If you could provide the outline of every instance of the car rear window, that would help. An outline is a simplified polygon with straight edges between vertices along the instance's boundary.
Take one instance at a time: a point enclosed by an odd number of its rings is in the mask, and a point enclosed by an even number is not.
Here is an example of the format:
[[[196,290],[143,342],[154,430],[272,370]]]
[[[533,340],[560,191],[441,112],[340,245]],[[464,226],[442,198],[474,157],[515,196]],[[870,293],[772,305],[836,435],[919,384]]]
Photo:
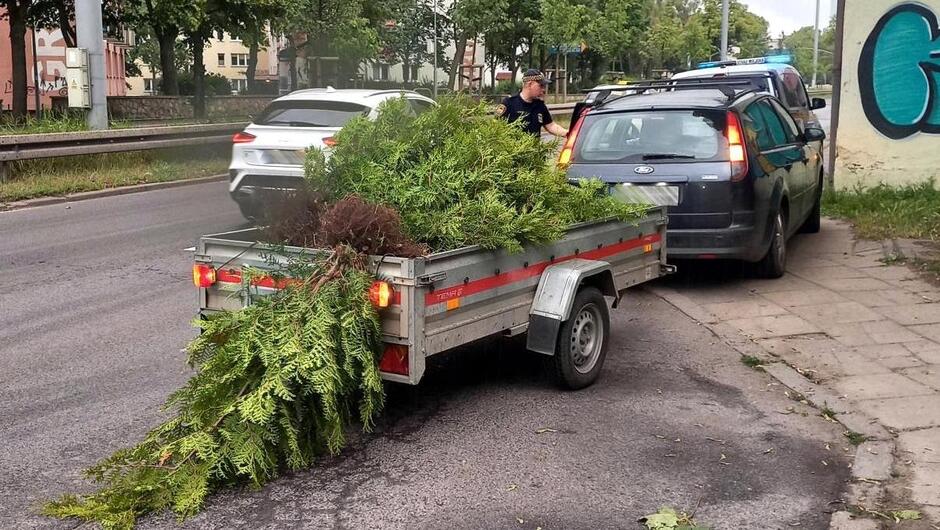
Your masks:
[[[660,110],[654,111],[633,111],[611,114],[588,114],[585,118],[575,144],[572,162],[595,163],[636,163],[655,160],[666,162],[684,162],[725,160],[728,152],[725,134],[726,117],[724,111],[710,110]]]
[[[271,103],[253,123],[261,125],[273,125],[303,127],[343,127],[348,121],[357,116],[369,114],[370,108],[362,105],[345,102],[321,101],[280,101]]]

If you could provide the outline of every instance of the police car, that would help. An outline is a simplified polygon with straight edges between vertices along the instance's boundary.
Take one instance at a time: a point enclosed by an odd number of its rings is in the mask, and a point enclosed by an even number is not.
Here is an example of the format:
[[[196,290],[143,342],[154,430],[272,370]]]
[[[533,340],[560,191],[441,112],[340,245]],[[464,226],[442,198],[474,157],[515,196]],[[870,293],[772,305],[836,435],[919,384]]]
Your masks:
[[[809,98],[803,79],[798,70],[791,65],[792,55],[772,55],[771,56],[699,63],[696,69],[675,74],[671,79],[676,80],[698,78],[730,78],[749,81],[756,90],[769,93],[780,100],[800,127],[804,130],[808,127],[821,128],[819,121],[812,111],[826,107],[826,101],[821,98]]]

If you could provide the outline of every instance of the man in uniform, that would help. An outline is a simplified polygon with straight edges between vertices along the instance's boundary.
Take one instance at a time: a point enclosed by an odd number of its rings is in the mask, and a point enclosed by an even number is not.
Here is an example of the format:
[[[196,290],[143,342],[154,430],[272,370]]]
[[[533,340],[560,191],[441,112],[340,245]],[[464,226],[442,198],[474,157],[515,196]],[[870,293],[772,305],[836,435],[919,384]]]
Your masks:
[[[523,130],[536,136],[540,136],[543,128],[548,132],[556,136],[563,137],[567,135],[568,130],[554,122],[549,111],[542,98],[545,93],[545,89],[549,82],[541,72],[535,69],[530,69],[525,72],[522,89],[517,95],[505,98],[496,110],[496,115],[505,118],[511,123],[521,119],[523,123]]]

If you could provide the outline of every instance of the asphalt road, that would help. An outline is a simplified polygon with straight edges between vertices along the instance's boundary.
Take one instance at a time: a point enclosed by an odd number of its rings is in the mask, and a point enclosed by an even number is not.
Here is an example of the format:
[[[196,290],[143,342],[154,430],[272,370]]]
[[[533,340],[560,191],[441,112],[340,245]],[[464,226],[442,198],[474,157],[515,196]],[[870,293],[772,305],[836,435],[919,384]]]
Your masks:
[[[357,436],[341,456],[324,459],[310,470],[287,475],[258,491],[229,491],[210,498],[206,511],[181,525],[186,528],[641,528],[636,519],[665,505],[696,511],[696,520],[717,529],[825,529],[848,474],[845,443],[839,428],[793,400],[765,374],[742,365],[737,354],[655,295],[636,289],[612,315],[611,347],[601,381],[581,392],[562,392],[549,385],[539,371],[541,356],[524,352],[517,341],[486,341],[434,360],[420,388],[390,386],[387,409],[374,433]],[[180,350],[194,334],[188,323],[196,305],[190,281],[191,255],[183,250],[200,234],[241,226],[237,210],[225,195],[224,182],[0,214],[0,524],[0,528],[74,528],[76,522],[51,520],[34,514],[39,503],[61,493],[92,490],[79,471],[119,448],[135,443],[159,419],[162,400],[189,377]],[[172,514],[144,518],[140,528],[177,528]]]

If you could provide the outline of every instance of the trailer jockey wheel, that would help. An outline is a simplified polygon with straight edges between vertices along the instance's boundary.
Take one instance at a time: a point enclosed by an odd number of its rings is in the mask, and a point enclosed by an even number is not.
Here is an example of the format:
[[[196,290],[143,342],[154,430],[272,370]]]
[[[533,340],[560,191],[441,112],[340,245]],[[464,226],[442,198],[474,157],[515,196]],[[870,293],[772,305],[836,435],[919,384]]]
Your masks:
[[[598,378],[606,356],[608,344],[610,322],[607,301],[599,290],[593,287],[582,287],[575,298],[569,318],[561,325],[555,354],[552,358],[554,377],[561,386],[574,390],[589,386]]]

